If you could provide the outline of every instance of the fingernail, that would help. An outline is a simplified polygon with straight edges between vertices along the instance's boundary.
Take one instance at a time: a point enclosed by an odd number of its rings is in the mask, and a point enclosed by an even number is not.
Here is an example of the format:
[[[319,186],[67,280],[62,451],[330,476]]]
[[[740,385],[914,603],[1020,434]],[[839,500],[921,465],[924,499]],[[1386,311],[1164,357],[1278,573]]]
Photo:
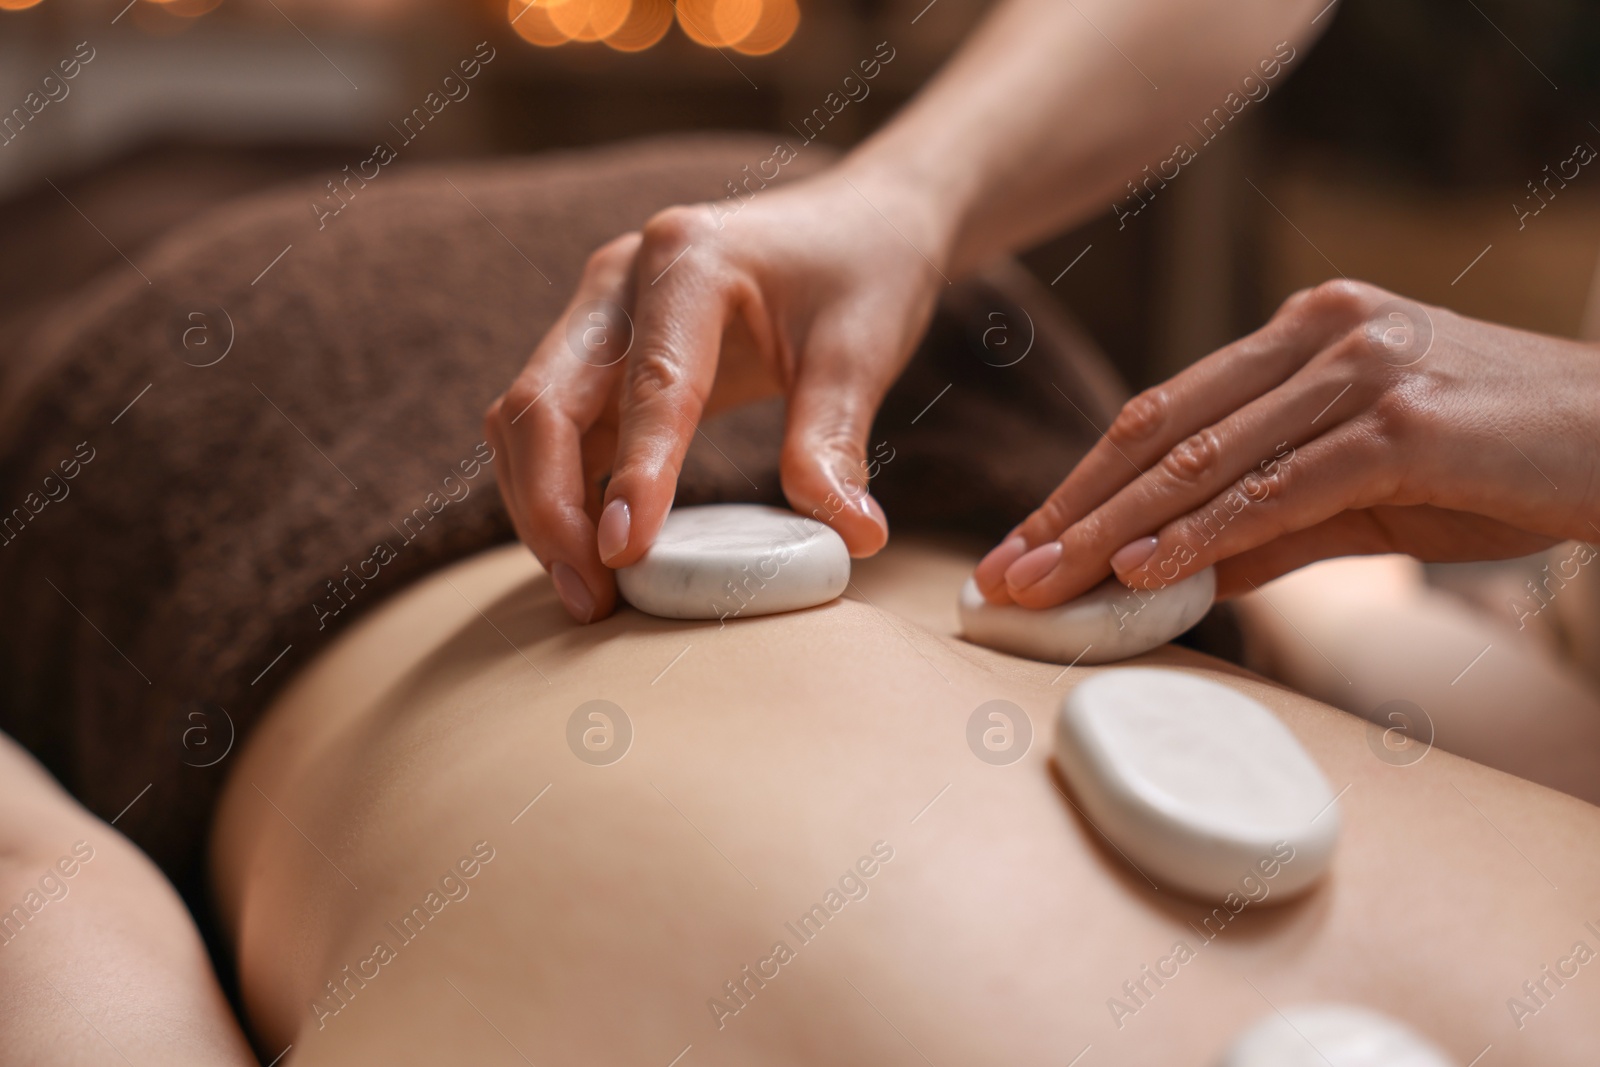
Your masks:
[[[602,560],[608,562],[626,549],[631,523],[631,511],[625,499],[619,497],[614,499],[605,507],[598,525],[597,538],[598,551]]]
[[[1148,536],[1134,541],[1120,549],[1110,558],[1111,568],[1119,574],[1137,569],[1153,555],[1159,542],[1156,536]]]
[[[981,589],[1003,584],[1007,569],[1027,552],[1027,542],[1020,536],[1011,536],[991,550],[979,563],[975,569],[974,576]]]
[[[834,495],[841,501],[843,506],[851,508],[867,516],[872,514],[869,506],[870,496],[861,464],[847,460],[839,460],[832,467],[830,472]]]
[[[1008,586],[1015,589],[1021,589],[1033,585],[1053,570],[1059,562],[1063,554],[1063,547],[1059,541],[1051,541],[1028,552],[1015,561],[1005,572],[1005,579]]]
[[[551,578],[559,598],[570,615],[581,624],[587,624],[594,615],[594,598],[574,568],[563,562],[557,562],[550,569]]]
[[[888,528],[887,518],[881,507],[874,498],[869,495],[864,499],[863,508],[870,519],[886,532]]]

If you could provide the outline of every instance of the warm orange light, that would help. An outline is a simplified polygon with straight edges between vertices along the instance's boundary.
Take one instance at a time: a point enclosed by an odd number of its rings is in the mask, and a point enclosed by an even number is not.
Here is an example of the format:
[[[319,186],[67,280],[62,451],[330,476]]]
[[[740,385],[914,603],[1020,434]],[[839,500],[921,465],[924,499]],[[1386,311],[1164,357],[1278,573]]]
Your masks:
[[[507,19],[521,38],[541,47],[555,47],[571,41],[603,41],[616,51],[639,52],[659,42],[675,19],[690,39],[711,48],[734,48],[747,55],[766,55],[782,47],[792,38],[800,19],[797,0],[675,0],[618,0],[507,0]],[[153,0],[158,3],[182,5],[213,5],[221,0]],[[2,5],[20,0],[0,0]]]
[[[633,0],[626,20],[620,28],[605,37],[605,44],[616,50],[626,52],[642,51],[656,44],[666,33],[673,22],[674,10],[670,0]]]
[[[765,4],[764,0],[718,0],[712,12],[717,34],[731,45],[735,45],[750,35],[761,20]]]
[[[0,10],[9,10],[13,11],[26,9],[34,6],[41,2],[41,0],[0,0]]]
[[[762,14],[762,0],[678,0],[677,7],[678,20],[686,35],[696,42],[709,47],[720,48],[731,46],[749,34],[759,22]]]
[[[550,16],[550,8],[544,4],[522,0],[508,0],[508,18],[513,29],[519,36],[533,44],[543,47],[555,47],[567,42],[571,36],[554,24]]]
[[[626,23],[633,0],[563,0],[548,6],[550,21],[559,30],[573,40],[589,42],[597,41],[619,30]]]
[[[182,17],[193,18],[204,15],[215,9],[221,4],[222,0],[157,0],[168,13]]]
[[[746,55],[766,55],[779,49],[791,39],[799,23],[800,15],[797,0],[764,0],[759,21],[746,37],[732,44],[736,50]]]

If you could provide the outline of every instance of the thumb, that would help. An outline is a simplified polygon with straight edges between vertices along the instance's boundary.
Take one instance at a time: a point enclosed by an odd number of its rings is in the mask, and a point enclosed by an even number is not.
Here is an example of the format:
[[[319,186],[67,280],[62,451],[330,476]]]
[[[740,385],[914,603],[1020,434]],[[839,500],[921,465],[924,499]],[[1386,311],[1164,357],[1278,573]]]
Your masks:
[[[853,557],[871,556],[882,548],[888,540],[888,519],[869,491],[870,468],[866,460],[866,445],[874,417],[883,398],[885,385],[859,372],[847,358],[816,358],[817,352],[807,352],[789,397],[785,438],[780,459],[781,482],[786,497],[795,511],[827,524],[840,534]]]

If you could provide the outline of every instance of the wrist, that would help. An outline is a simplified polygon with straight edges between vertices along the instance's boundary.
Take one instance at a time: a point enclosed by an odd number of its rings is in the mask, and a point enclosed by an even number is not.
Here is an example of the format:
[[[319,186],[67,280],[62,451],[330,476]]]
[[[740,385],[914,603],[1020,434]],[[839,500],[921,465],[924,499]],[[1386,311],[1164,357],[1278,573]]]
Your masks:
[[[915,156],[896,152],[889,146],[879,146],[875,138],[854,151],[831,170],[830,176],[847,183],[847,192],[865,201],[942,276],[951,281],[959,271],[957,242],[963,229],[967,202],[947,169],[921,165]]]

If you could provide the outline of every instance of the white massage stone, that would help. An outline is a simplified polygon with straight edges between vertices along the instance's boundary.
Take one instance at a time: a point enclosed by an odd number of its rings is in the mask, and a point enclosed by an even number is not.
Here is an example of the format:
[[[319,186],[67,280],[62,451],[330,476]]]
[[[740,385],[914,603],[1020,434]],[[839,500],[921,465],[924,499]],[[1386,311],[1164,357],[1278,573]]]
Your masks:
[[[1198,622],[1212,606],[1215,593],[1215,572],[1210,568],[1155,592],[1135,591],[1112,578],[1072,601],[1053,608],[1031,609],[1014,604],[994,605],[985,600],[973,579],[968,579],[960,593],[959,612],[964,636],[975,643],[1023,657],[1057,663],[1101,664],[1138,655],[1168,642]]]
[[[672,509],[655,541],[639,561],[616,572],[619,589],[626,601],[645,613],[676,619],[721,619],[777,613],[823,604],[839,596],[850,580],[850,557],[842,538],[825,524],[778,508],[746,504],[724,504]]]
[[[1056,760],[1088,820],[1140,871],[1163,886],[1210,901],[1226,901],[1230,893],[1256,903],[1276,902],[1307,889],[1331,863],[1340,823],[1335,796],[1322,772],[1290,731],[1262,704],[1226,686],[1175,670],[1131,667],[1102,672],[1078,685],[1063,700],[1056,740]]]
[[[1454,1067],[1454,1062],[1432,1043],[1402,1023],[1369,1009],[1337,1004],[1296,1006],[1269,1014],[1238,1038],[1216,1067]]]

